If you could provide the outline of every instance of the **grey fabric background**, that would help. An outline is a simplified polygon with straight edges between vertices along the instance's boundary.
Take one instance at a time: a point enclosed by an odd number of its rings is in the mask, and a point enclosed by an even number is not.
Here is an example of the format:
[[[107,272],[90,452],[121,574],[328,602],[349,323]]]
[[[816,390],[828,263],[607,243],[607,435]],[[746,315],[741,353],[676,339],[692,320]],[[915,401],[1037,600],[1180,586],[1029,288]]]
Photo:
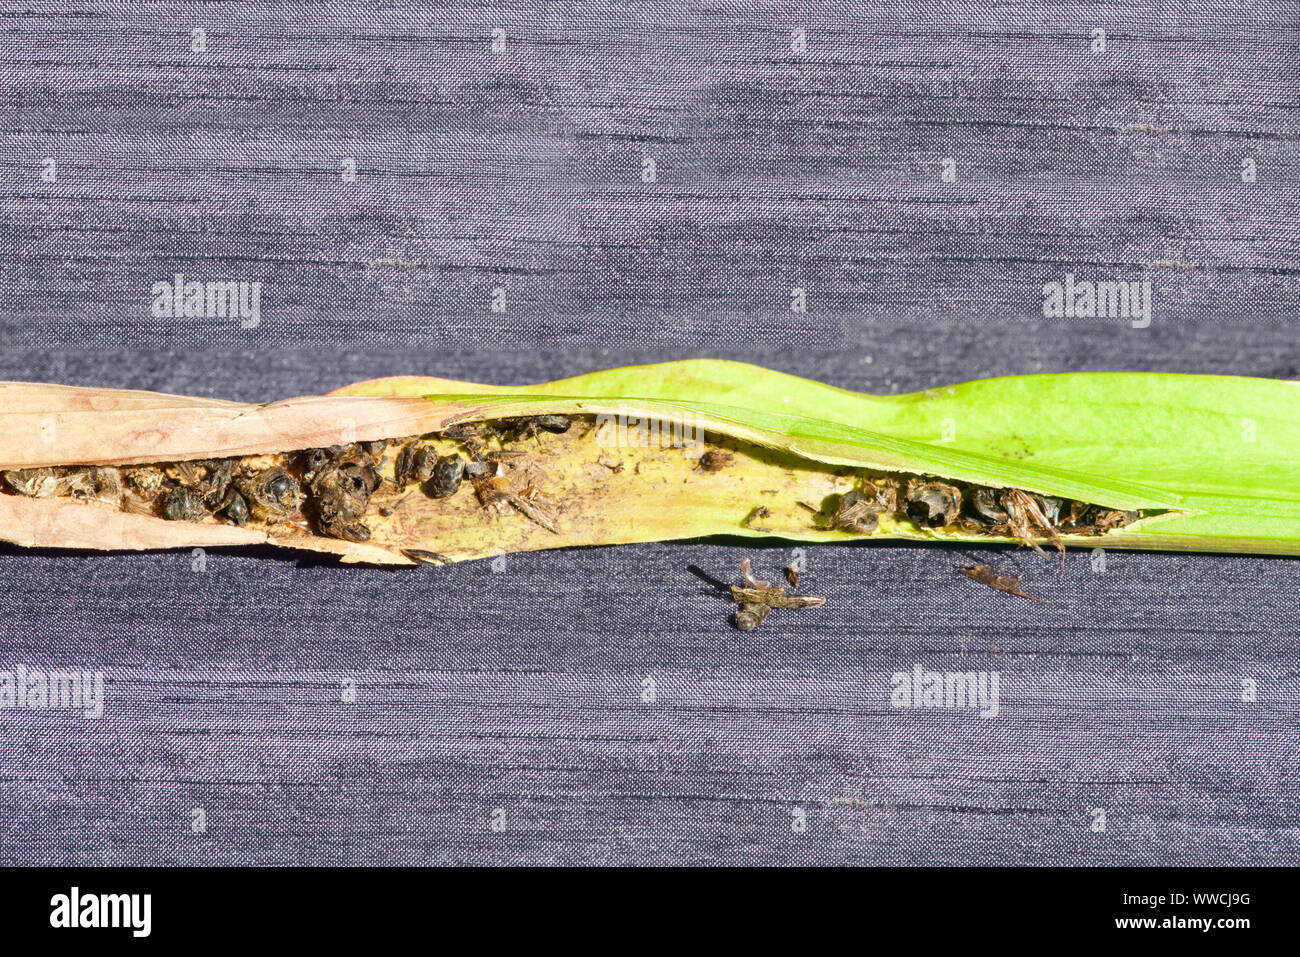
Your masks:
[[[685,356],[735,357],[866,391],[904,391],[989,375],[1105,368],[1297,376],[1300,31],[1294,4],[1103,3],[1080,6],[818,3],[671,4],[107,3],[8,5],[0,13],[0,377],[140,388],[258,401],[326,390],[360,378],[409,372],[515,383]],[[0,549],[0,667],[82,667],[108,674],[105,717],[0,710],[0,862],[43,863],[1293,863],[1300,859],[1300,637],[1290,559],[1110,553],[1100,574],[1081,553],[1058,567],[1025,552],[982,552],[1051,602],[1044,607],[980,588],[954,572],[968,553],[870,544],[808,550],[805,580],[827,606],[773,617],[754,635],[729,628],[729,609],[688,566],[730,582],[743,555],[774,576],[792,550],[715,541],[521,555],[446,569],[374,570],[266,552],[212,552],[199,572],[186,552],[109,556]],[[913,666],[1001,673],[1001,715],[892,710],[888,677]],[[1065,276],[1151,280],[1154,323],[1042,319],[1041,285]],[[262,323],[250,331],[227,319],[153,319],[150,287],[179,271],[191,279],[263,282]],[[791,288],[807,289],[808,313],[791,313]],[[1090,50],[1092,28],[1107,30],[1107,52]],[[506,313],[489,310],[494,287],[506,289]],[[1240,182],[1244,157],[1256,160],[1257,182]]]

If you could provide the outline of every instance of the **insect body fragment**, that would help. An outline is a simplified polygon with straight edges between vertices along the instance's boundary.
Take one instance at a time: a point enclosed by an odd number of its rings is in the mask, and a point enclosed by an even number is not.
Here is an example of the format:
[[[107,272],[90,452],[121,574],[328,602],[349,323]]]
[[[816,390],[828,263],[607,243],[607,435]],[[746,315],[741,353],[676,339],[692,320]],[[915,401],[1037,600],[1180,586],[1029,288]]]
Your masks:
[[[784,587],[770,582],[757,579],[753,573],[750,559],[744,558],[741,565],[745,586],[730,586],[732,600],[740,606],[734,617],[736,627],[744,631],[752,631],[763,622],[772,608],[790,608],[795,609],[816,607],[824,604],[826,600],[823,596],[811,595],[787,594]]]
[[[1046,604],[1044,600],[1026,593],[1020,589],[1020,577],[1016,576],[994,573],[989,565],[981,564],[976,564],[963,567],[959,571],[964,575],[993,589]]]

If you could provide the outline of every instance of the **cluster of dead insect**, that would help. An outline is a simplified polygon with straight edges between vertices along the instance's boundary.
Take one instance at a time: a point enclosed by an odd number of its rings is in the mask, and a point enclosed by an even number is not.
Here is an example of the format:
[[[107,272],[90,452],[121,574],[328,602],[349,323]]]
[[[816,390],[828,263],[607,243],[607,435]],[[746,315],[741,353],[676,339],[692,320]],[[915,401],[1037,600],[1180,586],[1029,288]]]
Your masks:
[[[280,467],[261,469],[241,468],[240,460],[226,458],[121,468],[105,466],[67,467],[46,467],[4,471],[3,476],[9,488],[19,494],[38,498],[65,497],[102,502],[134,512],[153,513],[172,520],[200,521],[210,514],[218,514],[241,526],[253,517],[265,521],[277,521],[297,510],[298,483]]]
[[[521,449],[488,450],[484,442],[485,434],[490,431],[506,442],[536,437],[541,431],[559,435],[571,427],[570,417],[559,415],[541,415],[531,417],[499,420],[488,427],[472,424],[453,426],[438,434],[439,438],[457,440],[464,453],[439,454],[437,447],[426,441],[415,441],[403,447],[398,455],[394,470],[395,481],[400,490],[416,482],[425,494],[435,498],[448,498],[456,494],[465,480],[470,483],[480,504],[487,509],[505,510],[512,507],[549,531],[556,532],[554,499],[533,484],[516,493],[509,478],[502,474],[504,460],[525,454]]]
[[[390,443],[398,446],[391,479],[400,492],[415,482],[431,498],[450,498],[469,480],[484,507],[513,507],[554,532],[553,504],[545,493],[531,485],[517,493],[502,472],[502,461],[523,451],[506,449],[488,450],[484,440],[493,435],[505,443],[568,430],[572,422],[564,415],[503,419],[490,425],[464,424],[406,440],[383,440],[293,451],[277,456],[217,458],[135,466],[44,467],[3,471],[4,484],[14,493],[37,498],[70,497],[176,521],[201,522],[210,518],[241,526],[253,521],[272,525],[286,522],[328,536],[361,543],[372,535],[365,519],[374,497],[386,480],[381,473]],[[457,442],[464,453],[439,454],[437,440]]]
[[[369,530],[359,521],[380,481],[378,470],[387,442],[380,441],[291,453],[285,464],[258,465],[258,458],[218,458],[126,467],[42,468],[4,471],[5,483],[16,493],[36,497],[66,496],[99,501],[136,513],[153,514],[172,521],[201,522],[211,516],[242,527],[252,521],[269,524],[300,521],[305,508],[314,515],[321,533],[361,541],[369,537]]]
[[[800,503],[815,514],[819,527],[866,535],[875,531],[883,514],[925,528],[952,528],[964,533],[1013,538],[1040,550],[1034,540],[1044,538],[1060,546],[1061,534],[1099,535],[1135,521],[1140,515],[1013,488],[998,489],[914,476],[905,480],[881,476],[860,482],[860,487],[838,496],[827,510]]]
[[[113,467],[90,466],[86,467],[42,467],[25,469],[7,470],[2,473],[7,487],[17,494],[36,498],[67,497],[116,503],[120,502],[123,492],[121,470]]]

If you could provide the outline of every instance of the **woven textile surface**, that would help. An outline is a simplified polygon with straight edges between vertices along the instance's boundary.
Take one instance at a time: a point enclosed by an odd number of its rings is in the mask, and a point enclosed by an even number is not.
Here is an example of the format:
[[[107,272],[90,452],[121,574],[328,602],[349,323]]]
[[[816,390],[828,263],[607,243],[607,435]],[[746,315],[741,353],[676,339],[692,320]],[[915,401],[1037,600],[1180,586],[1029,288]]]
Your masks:
[[[651,4],[95,3],[6,5],[0,51],[0,376],[265,401],[404,372],[517,384],[621,365],[697,356],[743,359],[861,391],[900,392],[1000,374],[1118,369],[1297,377],[1296,305],[1300,300],[1300,28],[1294,4],[1105,3],[1071,6],[823,3]],[[76,668],[105,674],[104,715],[0,708],[0,863],[167,864],[591,863],[1288,864],[1300,862],[1300,630],[1292,559],[1072,551],[1061,567],[1026,550],[977,550],[976,557],[1016,572],[1045,606],[988,590],[957,574],[967,551],[881,544],[808,548],[717,540],[515,555],[448,568],[372,569],[259,550],[98,555],[0,548],[0,668]],[[779,613],[748,635],[697,573],[735,582],[744,555],[768,578],[797,556],[824,608]],[[1000,713],[891,708],[891,675],[914,668],[999,673]],[[1151,318],[1044,318],[1043,285],[1073,277],[1151,283]],[[159,315],[155,288],[182,280],[260,283],[256,315]]]

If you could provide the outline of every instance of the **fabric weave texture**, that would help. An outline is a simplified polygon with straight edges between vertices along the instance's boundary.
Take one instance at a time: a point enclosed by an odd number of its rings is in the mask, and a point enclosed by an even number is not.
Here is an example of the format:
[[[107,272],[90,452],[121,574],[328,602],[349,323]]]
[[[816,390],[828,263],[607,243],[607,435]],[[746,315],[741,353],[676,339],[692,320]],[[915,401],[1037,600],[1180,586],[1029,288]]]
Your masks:
[[[694,356],[743,359],[861,391],[896,392],[1009,373],[1120,369],[1296,377],[1300,252],[1300,42],[1293,4],[1104,3],[1087,6],[861,3],[638,4],[118,3],[12,10],[0,37],[0,376],[266,401],[403,372],[522,384],[613,366]],[[717,540],[517,555],[444,569],[382,570],[255,550],[119,555],[0,550],[0,666],[104,671],[104,716],[0,708],[0,862],[11,864],[1292,864],[1300,862],[1300,644],[1293,560],[1191,555],[1070,553],[1063,571],[1025,550],[977,550],[974,557],[1016,572],[1046,606],[987,590],[957,574],[967,551],[881,544],[808,548]],[[774,614],[749,635],[691,568],[733,582],[746,555],[765,578],[802,556],[805,587],[829,598],[824,608]],[[1043,318],[1043,287],[1066,276],[1152,282],[1153,322]],[[997,671],[1000,714],[891,708],[890,676],[917,666],[939,671]],[[258,320],[154,314],[154,286],[184,280],[261,283]]]

